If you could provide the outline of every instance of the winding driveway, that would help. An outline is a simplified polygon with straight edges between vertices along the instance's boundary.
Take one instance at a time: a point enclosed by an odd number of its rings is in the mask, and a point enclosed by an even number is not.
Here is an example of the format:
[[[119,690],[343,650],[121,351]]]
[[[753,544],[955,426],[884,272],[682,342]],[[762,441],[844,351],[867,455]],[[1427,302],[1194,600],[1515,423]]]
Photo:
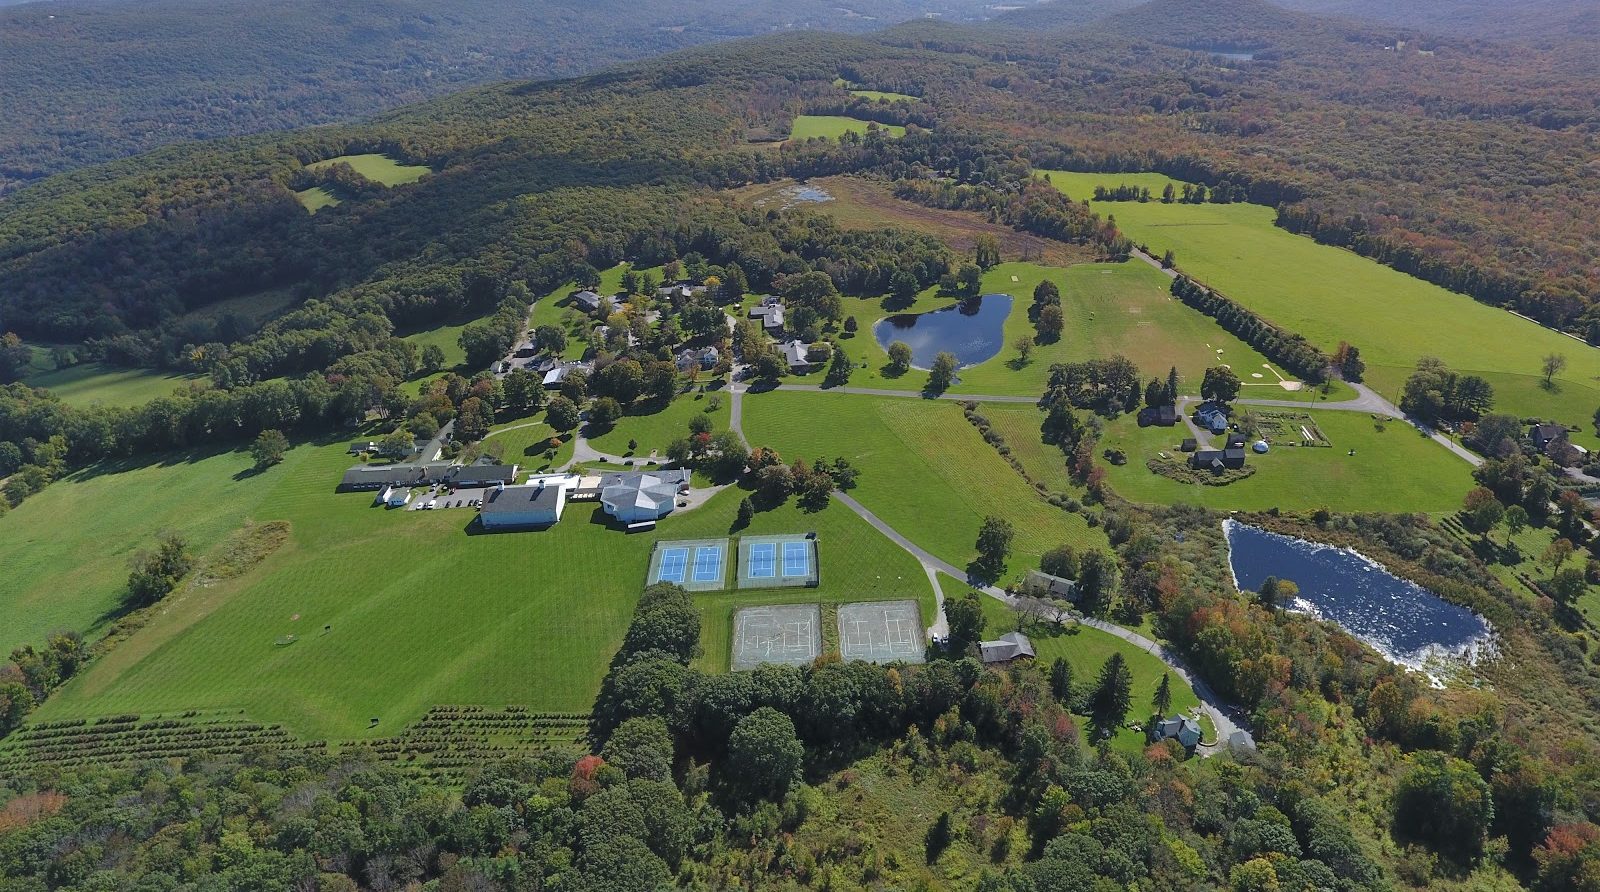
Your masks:
[[[1208,756],[1224,750],[1236,739],[1249,750],[1255,747],[1254,738],[1244,724],[1239,710],[1221,699],[1203,678],[1191,670],[1181,656],[1171,649],[1123,627],[1088,617],[1079,617],[1078,622],[1115,636],[1157,657],[1194,690],[1204,712],[1210,717],[1217,732],[1217,740],[1200,747],[1201,756]],[[943,572],[957,579],[968,579],[966,572],[926,551],[905,537],[851,496],[836,489],[835,498],[918,560],[928,573],[940,604],[939,624],[949,633],[944,621],[942,592],[934,578],[935,572]],[[1020,599],[992,585],[977,585],[968,580],[969,585],[986,595],[1013,607],[1017,606]],[[1067,617],[1058,611],[1054,620],[1060,624]]]

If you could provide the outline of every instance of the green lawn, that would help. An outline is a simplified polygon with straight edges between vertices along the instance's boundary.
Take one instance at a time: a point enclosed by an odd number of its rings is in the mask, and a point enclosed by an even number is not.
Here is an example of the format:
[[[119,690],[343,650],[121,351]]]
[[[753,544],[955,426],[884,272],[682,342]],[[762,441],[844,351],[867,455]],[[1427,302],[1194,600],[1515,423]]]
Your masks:
[[[530,471],[547,471],[563,466],[572,458],[574,450],[573,438],[569,435],[562,440],[552,454],[548,448],[549,441],[557,436],[556,431],[547,424],[533,418],[509,419],[491,431],[485,442],[504,442],[505,450],[502,460],[508,464],[517,464]]]
[[[49,632],[69,629],[94,634],[103,630],[104,618],[117,607],[126,587],[129,560],[135,552],[152,546],[160,530],[180,531],[198,552],[210,548],[251,517],[264,520],[259,507],[279,482],[299,474],[312,449],[293,449],[284,463],[263,475],[240,478],[253,462],[243,453],[173,454],[160,461],[114,473],[92,469],[61,479],[0,518],[0,632],[0,652],[24,642],[41,643]],[[329,493],[336,478],[317,481]]]
[[[459,342],[460,333],[470,322],[456,325],[447,325],[428,330],[407,335],[403,339],[416,345],[419,351],[431,345],[440,347],[445,354],[445,369],[456,369],[465,363],[466,355]]]
[[[598,451],[613,455],[647,457],[654,451],[663,457],[671,441],[689,436],[688,424],[695,415],[706,414],[712,418],[714,432],[726,429],[730,410],[731,396],[716,391],[702,392],[696,388],[693,392],[681,394],[662,409],[652,404],[634,408],[605,433],[590,436],[589,442]],[[628,448],[630,438],[638,442],[636,451]]]
[[[383,154],[375,153],[340,156],[306,165],[308,169],[317,170],[340,163],[347,163],[359,174],[368,179],[386,186],[396,186],[415,182],[432,171],[424,165],[405,165]]]
[[[1205,368],[1222,363],[1232,366],[1247,385],[1244,394],[1263,398],[1317,401],[1325,396],[1309,389],[1291,393],[1276,385],[1281,371],[1274,372],[1264,357],[1206,317],[1169,296],[1168,279],[1145,263],[1085,264],[1064,268],[1014,261],[994,267],[983,277],[983,292],[1012,294],[1013,307],[1005,322],[1001,349],[996,357],[961,371],[952,393],[1036,395],[1045,391],[1051,364],[1124,354],[1148,377],[1164,377],[1172,366],[1179,368],[1184,392],[1196,394]],[[896,378],[885,373],[889,358],[872,333],[873,323],[891,313],[878,301],[846,300],[845,313],[857,317],[859,333],[839,342],[859,367],[850,380],[852,386],[918,390],[926,380],[926,373],[915,370]],[[1022,363],[1013,343],[1036,332],[1028,314],[1034,288],[1046,277],[1057,284],[1062,293],[1065,329],[1060,340],[1035,347],[1028,363]],[[905,312],[922,313],[953,304],[929,289]],[[1354,395],[1341,384],[1325,397],[1335,400]]]
[[[1021,628],[1034,644],[1039,664],[1046,667],[1057,658],[1064,658],[1071,665],[1076,688],[1081,691],[1093,686],[1103,665],[1112,653],[1121,653],[1132,673],[1131,706],[1127,715],[1128,722],[1141,723],[1154,711],[1152,701],[1161,679],[1169,670],[1157,657],[1106,632],[1079,625],[1064,629],[1053,624],[1033,622],[1019,623],[1019,615],[994,598],[984,598],[985,638],[991,638]],[[1170,686],[1172,697],[1171,714],[1186,713],[1200,704],[1192,689],[1181,677],[1172,674]],[[1122,728],[1111,741],[1115,748],[1126,752],[1141,751],[1147,743],[1142,732]],[[1207,717],[1202,722],[1208,743],[1216,735]],[[1084,738],[1090,738],[1087,718],[1081,721]]]
[[[158,397],[171,395],[174,390],[191,381],[210,383],[206,378],[167,373],[152,369],[129,369],[106,366],[96,363],[85,363],[60,370],[38,371],[27,376],[23,382],[33,387],[46,388],[69,405],[78,406],[104,405],[111,407],[138,406]]]
[[[1008,572],[1015,576],[1036,565],[1041,553],[1065,541],[1081,548],[1105,546],[1104,536],[1078,516],[1046,504],[962,417],[960,406],[952,402],[821,393],[779,391],[745,396],[744,429],[752,444],[773,446],[788,460],[845,457],[860,470],[859,485],[852,495],[901,534],[959,568],[975,558],[975,541],[984,517],[991,515],[1005,517],[1015,525],[1016,537]]]
[[[979,413],[988,419],[994,430],[1004,438],[1013,455],[1033,480],[1043,483],[1054,492],[1069,492],[1076,488],[1067,470],[1067,458],[1059,447],[1042,442],[1040,428],[1044,415],[1036,406],[1010,403],[986,403],[979,406]]]
[[[1097,212],[1114,215],[1119,226],[1135,241],[1148,244],[1155,253],[1174,249],[1178,267],[1277,323],[1330,350],[1342,339],[1358,346],[1369,367],[1368,382],[1394,400],[1419,356],[1436,355],[1454,368],[1483,375],[1495,387],[1499,409],[1523,416],[1551,417],[1569,423],[1587,422],[1600,400],[1600,351],[1562,334],[1414,278],[1357,255],[1274,227],[1274,209],[1250,204],[1170,205],[1154,202],[1097,203]],[[1142,184],[1158,195],[1168,179],[1155,175],[1049,173],[1054,184],[1076,199],[1089,198],[1094,185]],[[1542,357],[1553,352],[1566,356],[1569,365],[1551,389],[1543,387],[1539,372]],[[1592,448],[1600,445],[1586,424],[1577,439]]]
[[[393,734],[433,704],[525,705],[544,711],[586,711],[626,627],[655,539],[726,536],[741,494],[728,491],[693,512],[669,518],[653,534],[627,535],[597,522],[595,504],[573,503],[560,524],[545,532],[469,536],[470,510],[413,512],[373,509],[371,494],[333,492],[339,473],[350,463],[342,444],[293,449],[284,465],[236,482],[231,475],[247,463],[233,455],[203,463],[58,484],[0,521],[24,534],[0,536],[0,556],[34,582],[12,587],[4,609],[27,622],[4,624],[28,641],[59,625],[85,625],[109,603],[113,581],[125,575],[126,553],[168,522],[200,526],[196,545],[212,544],[248,517],[292,523],[288,544],[241,577],[173,595],[147,626],[54,695],[37,715],[40,720],[130,712],[152,714],[228,708],[310,738],[350,739]],[[751,532],[819,531],[825,581],[820,589],[783,592],[783,599],[837,601],[900,596],[932,602],[925,576],[904,553],[840,505],[809,515],[791,504],[758,516]],[[726,654],[726,606],[770,599],[770,593],[702,595],[711,644]],[[72,591],[74,609],[47,619],[40,607],[55,591]],[[285,634],[299,637],[286,647],[275,643]]]
[[[867,135],[869,121],[843,116],[800,115],[795,118],[789,139],[798,141],[818,137],[836,139],[848,132]],[[894,137],[902,137],[905,133],[905,127],[898,125],[879,124],[878,127]]]
[[[342,203],[340,199],[327,189],[320,186],[295,192],[295,196],[306,208],[312,215],[324,207],[336,206]]]
[[[1129,461],[1122,467],[1107,465],[1112,488],[1132,502],[1165,504],[1188,503],[1217,509],[1302,511],[1325,507],[1348,512],[1447,512],[1459,507],[1462,495],[1472,486],[1470,465],[1401,421],[1389,420],[1380,433],[1370,415],[1352,412],[1315,411],[1312,418],[1332,444],[1331,448],[1277,446],[1265,455],[1248,454],[1248,463],[1257,469],[1253,476],[1221,487],[1182,483],[1150,472],[1145,463],[1160,451],[1181,457],[1175,446],[1189,434],[1185,426],[1139,428],[1133,415],[1108,423],[1101,447],[1124,449]]]

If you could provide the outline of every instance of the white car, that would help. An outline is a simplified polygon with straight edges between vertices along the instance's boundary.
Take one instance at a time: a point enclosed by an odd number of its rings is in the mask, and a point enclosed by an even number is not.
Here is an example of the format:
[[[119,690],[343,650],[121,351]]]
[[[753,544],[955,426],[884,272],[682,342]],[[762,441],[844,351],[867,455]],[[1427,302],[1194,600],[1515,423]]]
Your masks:
[[[431,499],[423,506],[424,510],[432,510],[436,508],[437,503],[437,499]]]

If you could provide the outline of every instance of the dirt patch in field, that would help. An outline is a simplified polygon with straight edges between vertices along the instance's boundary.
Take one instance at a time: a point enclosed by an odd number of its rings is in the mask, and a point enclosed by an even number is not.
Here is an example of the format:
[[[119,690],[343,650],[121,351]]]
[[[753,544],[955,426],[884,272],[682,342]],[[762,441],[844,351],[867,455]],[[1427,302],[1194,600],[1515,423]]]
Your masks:
[[[866,229],[892,226],[933,235],[958,252],[970,254],[980,235],[995,236],[1005,260],[1028,260],[1053,265],[1065,266],[1095,260],[1093,249],[1047,239],[989,222],[979,213],[930,208],[895,198],[885,183],[860,177],[836,176],[809,180],[808,184],[822,189],[832,197],[831,201],[804,204],[807,208],[832,216],[845,228]],[[746,187],[731,192],[739,201],[751,205],[770,200],[795,184],[791,179],[780,182]]]

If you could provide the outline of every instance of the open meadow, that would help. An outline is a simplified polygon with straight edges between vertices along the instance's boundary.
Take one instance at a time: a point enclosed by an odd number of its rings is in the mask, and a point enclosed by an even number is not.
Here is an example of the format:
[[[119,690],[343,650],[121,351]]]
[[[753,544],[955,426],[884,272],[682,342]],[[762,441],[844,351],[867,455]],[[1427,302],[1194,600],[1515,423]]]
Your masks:
[[[65,686],[35,716],[41,721],[124,713],[169,714],[195,710],[239,710],[251,720],[282,724],[301,738],[351,739],[394,734],[435,704],[522,705],[541,711],[587,711],[643,583],[654,540],[727,535],[741,494],[728,490],[698,510],[666,519],[655,533],[628,535],[609,527],[595,504],[572,503],[561,523],[544,532],[478,534],[472,510],[392,511],[372,507],[372,494],[333,492],[348,459],[342,444],[294,449],[283,466],[227,484],[249,462],[238,455],[210,459],[208,490],[197,491],[193,468],[151,469],[150,494],[167,496],[175,516],[209,501],[227,508],[192,538],[202,552],[249,516],[291,524],[287,542],[245,574],[204,587],[187,586],[165,600],[146,626]],[[822,587],[783,591],[775,600],[843,601],[914,597],[932,610],[931,588],[916,562],[842,506],[806,513],[792,503],[758,514],[746,533],[817,532],[822,550]],[[49,526],[0,546],[30,556],[41,579],[49,569],[54,583],[20,590],[4,607],[37,621],[28,641],[57,626],[85,626],[114,599],[132,543],[103,559],[90,555],[102,596],[46,623],[37,603],[60,587],[60,563],[84,557],[48,546]],[[62,525],[84,521],[97,494],[93,482],[65,481],[0,521],[3,529],[55,509]],[[706,666],[726,666],[729,618],[736,605],[773,602],[773,592],[726,592],[697,596],[705,610]],[[142,521],[119,520],[121,527],[148,531],[149,500],[132,502]],[[122,495],[136,477],[106,475]]]
[[[1592,448],[1600,444],[1587,423],[1600,401],[1600,351],[1574,338],[1404,274],[1340,248],[1324,245],[1274,226],[1275,210],[1252,204],[1167,204],[1152,202],[1101,202],[1093,205],[1101,215],[1113,215],[1125,234],[1158,254],[1173,249],[1179,269],[1331,352],[1341,339],[1359,347],[1368,367],[1367,382],[1394,401],[1419,356],[1436,355],[1456,370],[1483,375],[1495,388],[1497,409],[1522,416],[1548,417],[1585,428],[1574,439]],[[1154,174],[1088,174],[1048,171],[1053,184],[1075,199],[1091,199],[1094,186],[1126,184],[1150,188],[1156,196],[1170,179]],[[1540,376],[1541,358],[1550,353],[1565,355],[1569,365],[1548,389]]]
[[[696,416],[705,415],[711,420],[713,433],[726,429],[730,412],[731,396],[716,390],[703,391],[697,387],[690,392],[679,394],[672,402],[664,406],[648,403],[631,407],[618,422],[601,432],[587,432],[590,446],[606,454],[629,457],[665,456],[669,444],[674,440],[689,437],[689,423]],[[637,443],[637,448],[629,449],[630,440]]]
[[[795,117],[790,134],[790,140],[799,141],[814,138],[836,139],[848,132],[867,135],[870,121],[844,116],[820,115],[800,115]],[[893,137],[902,137],[905,133],[905,127],[898,125],[878,124],[877,127]]]
[[[776,447],[786,460],[844,457],[861,472],[858,486],[851,494],[903,536],[959,568],[976,557],[975,540],[985,516],[1002,516],[1014,523],[1016,534],[1008,576],[1036,567],[1041,553],[1066,541],[1080,549],[1106,546],[1102,532],[1088,526],[1082,516],[1047,504],[964,418],[956,402],[781,391],[746,396],[744,403],[744,431],[752,444]]]
[[[951,393],[1035,396],[1045,391],[1051,364],[1125,355],[1148,377],[1164,378],[1169,368],[1178,367],[1184,393],[1197,394],[1205,368],[1224,363],[1233,367],[1245,383],[1244,396],[1312,401],[1349,397],[1350,390],[1337,385],[1326,396],[1309,388],[1290,393],[1274,383],[1287,374],[1270,366],[1263,356],[1201,314],[1169,296],[1165,276],[1144,263],[1103,264],[1089,263],[1062,268],[1027,262],[1007,262],[988,270],[983,279],[983,294],[1009,293],[1014,299],[1000,335],[1001,347],[997,356],[960,371]],[[858,318],[859,333],[839,342],[858,367],[850,382],[852,386],[918,390],[926,380],[926,373],[915,369],[897,377],[888,370],[888,355],[871,330],[877,320],[897,312],[919,313],[953,306],[956,302],[929,288],[910,307],[886,309],[883,301],[845,300],[845,312]],[[1061,289],[1065,327],[1059,340],[1036,346],[1027,362],[1022,362],[1014,342],[1037,332],[1029,314],[1034,287],[1047,278]]]

